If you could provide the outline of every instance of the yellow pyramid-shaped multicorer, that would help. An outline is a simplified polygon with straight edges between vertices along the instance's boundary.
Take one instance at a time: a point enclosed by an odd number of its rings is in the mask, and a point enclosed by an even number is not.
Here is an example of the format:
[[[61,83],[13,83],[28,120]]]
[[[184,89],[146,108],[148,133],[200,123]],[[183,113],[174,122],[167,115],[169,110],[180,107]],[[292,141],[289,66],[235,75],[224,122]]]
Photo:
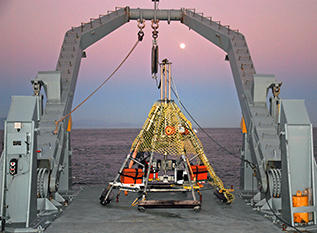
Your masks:
[[[178,156],[184,155],[187,157],[197,156],[197,159],[205,165],[212,180],[212,184],[216,189],[216,195],[224,201],[230,203],[233,201],[234,197],[229,191],[230,190],[224,188],[223,182],[217,177],[204,152],[203,147],[196,134],[193,130],[190,122],[186,118],[177,105],[171,100],[162,100],[157,102],[153,105],[149,114],[140,132],[133,143],[130,152],[132,154],[137,154],[134,152],[149,152],[163,155]]]
[[[206,169],[210,177],[208,183],[212,185],[215,189],[215,195],[224,202],[229,203],[233,201],[234,197],[230,189],[225,189],[223,183],[215,173],[204,152],[203,147],[196,134],[193,130],[191,124],[171,98],[171,63],[165,58],[160,65],[160,85],[161,98],[153,105],[143,126],[140,132],[132,144],[130,151],[120,169],[113,182],[109,182],[108,186],[102,193],[100,197],[100,204],[105,205],[110,203],[112,198],[110,196],[113,189],[120,189],[117,195],[117,199],[121,190],[142,193],[132,204],[132,206],[138,205],[139,210],[147,208],[194,208],[195,211],[200,209],[201,201],[197,201],[195,195],[195,190],[199,191],[203,184],[207,179]],[[146,196],[148,192],[171,192],[179,190],[187,190],[192,192],[193,200],[177,201],[179,200],[146,200]],[[190,165],[195,158],[198,165]],[[154,159],[154,156],[162,156],[162,159]],[[168,159],[170,156],[179,158],[172,159]],[[205,174],[198,178],[199,173]],[[195,167],[195,174],[192,167]],[[204,166],[200,167],[201,162]],[[170,174],[174,172],[174,176]]]
[[[155,152],[163,155],[164,154],[179,156],[185,153],[188,154],[198,154],[202,147],[202,146],[192,129],[191,124],[182,113],[174,101],[158,101],[153,105],[149,114],[139,134],[133,143],[131,148],[131,152],[136,150],[139,152]]]

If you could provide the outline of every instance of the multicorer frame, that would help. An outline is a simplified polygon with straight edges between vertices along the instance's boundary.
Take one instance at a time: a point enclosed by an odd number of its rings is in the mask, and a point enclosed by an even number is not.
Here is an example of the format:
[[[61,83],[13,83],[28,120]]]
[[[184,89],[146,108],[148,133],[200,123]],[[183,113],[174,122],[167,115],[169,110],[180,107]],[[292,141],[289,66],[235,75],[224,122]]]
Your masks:
[[[204,152],[202,145],[193,129],[191,124],[182,113],[178,106],[171,99],[171,64],[166,58],[160,63],[161,79],[161,99],[154,104],[139,134],[134,141],[128,154],[118,173],[113,182],[111,181],[100,197],[101,204],[106,205],[110,203],[111,199],[110,195],[113,189],[136,192],[140,193],[139,197],[131,205],[138,205],[138,209],[143,210],[146,208],[194,208],[194,210],[199,210],[201,206],[201,201],[196,199],[195,190],[201,196],[198,190],[206,184],[211,185],[215,188],[215,195],[224,202],[229,204],[233,201],[234,197],[230,190],[224,188],[222,181],[217,177]],[[180,192],[190,191],[192,195],[192,200],[146,200],[148,192]]]

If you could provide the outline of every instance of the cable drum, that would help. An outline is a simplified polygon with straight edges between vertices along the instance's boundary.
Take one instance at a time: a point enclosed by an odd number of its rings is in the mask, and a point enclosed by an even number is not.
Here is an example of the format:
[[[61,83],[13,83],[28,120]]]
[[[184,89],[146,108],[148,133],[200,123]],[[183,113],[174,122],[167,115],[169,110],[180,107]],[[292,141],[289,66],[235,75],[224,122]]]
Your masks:
[[[48,188],[49,176],[49,172],[47,168],[38,168],[37,171],[37,196],[40,198],[46,198],[48,195]]]
[[[268,174],[269,180],[269,184],[271,195],[271,196],[275,198],[279,198],[281,194],[281,170],[279,169],[269,169]]]
[[[281,169],[276,169],[276,170],[278,174],[277,179],[278,177],[278,192],[280,196],[281,193],[281,180],[282,182],[281,178],[282,176]]]

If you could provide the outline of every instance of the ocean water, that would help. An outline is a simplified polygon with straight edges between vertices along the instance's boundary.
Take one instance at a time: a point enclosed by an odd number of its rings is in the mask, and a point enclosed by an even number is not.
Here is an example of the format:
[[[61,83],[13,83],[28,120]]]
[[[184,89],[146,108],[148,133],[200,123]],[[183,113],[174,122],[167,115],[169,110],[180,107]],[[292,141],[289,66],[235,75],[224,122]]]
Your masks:
[[[73,183],[96,184],[104,183],[113,180],[130,149],[131,144],[139,132],[139,129],[73,129],[71,136],[71,142],[73,150],[72,163]],[[242,143],[242,136],[238,128],[210,128],[205,130],[222,145],[236,155],[232,155],[220,148],[205,135],[201,130],[197,134],[203,145],[205,153],[214,168],[217,175],[222,179],[226,186],[232,185],[239,186],[240,166],[240,161],[239,154]],[[317,130],[315,127],[314,132],[314,146],[315,158],[317,154]],[[3,131],[0,131],[0,142],[3,141]],[[0,151],[2,151],[2,143],[0,145]]]
[[[123,162],[130,149],[131,144],[139,132],[139,129],[101,129],[99,130],[74,130],[72,133],[73,159],[73,182],[77,183],[104,183],[113,179]],[[239,129],[206,129],[207,132],[218,141],[227,147],[230,151],[238,155],[231,155],[218,147],[202,132],[198,132],[198,136],[203,144],[205,152],[216,172],[222,178],[225,183],[229,184],[238,185],[239,181],[239,170],[240,162],[239,153],[241,146],[241,142],[242,138]]]

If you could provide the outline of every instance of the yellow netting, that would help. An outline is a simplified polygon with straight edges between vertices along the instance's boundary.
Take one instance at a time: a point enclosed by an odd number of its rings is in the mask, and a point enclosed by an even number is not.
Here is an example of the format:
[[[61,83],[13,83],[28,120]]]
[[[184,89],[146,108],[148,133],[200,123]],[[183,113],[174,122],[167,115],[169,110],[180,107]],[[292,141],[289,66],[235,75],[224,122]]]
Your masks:
[[[186,154],[197,154],[196,150],[191,142],[193,136],[196,136],[192,129],[191,124],[185,117],[181,112],[177,105],[173,102],[156,102],[152,107],[147,119],[144,124],[141,131],[133,143],[131,148],[131,152],[136,149],[140,152],[155,152],[161,154],[176,155],[180,155],[184,154],[184,149],[186,152]],[[197,142],[201,148],[202,146],[197,138]]]
[[[197,155],[200,161],[206,166],[210,176],[213,180],[213,185],[217,187],[218,191],[224,194],[229,204],[234,199],[233,195],[226,189],[225,189],[222,181],[215,173],[206,156],[203,150],[203,147],[196,134],[193,130],[190,122],[186,118],[176,104],[172,101],[164,102],[166,101],[159,101],[154,104],[139,134],[132,144],[130,152],[155,152],[159,154],[179,156],[184,155],[188,156],[191,155]]]

